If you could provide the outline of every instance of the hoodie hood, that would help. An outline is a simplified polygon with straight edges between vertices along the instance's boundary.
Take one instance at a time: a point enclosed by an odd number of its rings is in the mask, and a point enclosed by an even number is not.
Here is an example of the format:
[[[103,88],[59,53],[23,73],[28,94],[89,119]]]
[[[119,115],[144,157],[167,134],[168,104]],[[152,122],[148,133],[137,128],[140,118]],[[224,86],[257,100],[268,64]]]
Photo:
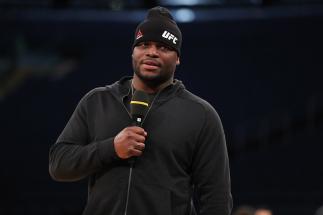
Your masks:
[[[121,99],[128,95],[129,95],[131,88],[131,81],[133,77],[131,76],[126,76],[121,78],[121,79],[110,85],[106,85],[106,88],[110,90],[112,94]],[[180,80],[174,79],[174,82],[168,86],[161,90],[157,99],[155,103],[161,103],[168,100],[177,95],[181,93],[185,88],[184,84]]]

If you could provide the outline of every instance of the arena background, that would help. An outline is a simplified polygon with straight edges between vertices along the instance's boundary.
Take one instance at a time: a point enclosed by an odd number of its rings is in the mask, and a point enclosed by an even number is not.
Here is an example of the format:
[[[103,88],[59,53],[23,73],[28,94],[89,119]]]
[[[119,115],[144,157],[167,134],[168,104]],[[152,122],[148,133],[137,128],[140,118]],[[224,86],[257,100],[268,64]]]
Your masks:
[[[80,214],[85,203],[87,194],[87,180],[74,183],[61,183],[53,181],[48,174],[48,151],[62,130],[81,97],[92,88],[113,83],[123,76],[132,75],[131,58],[131,48],[134,30],[139,21],[144,18],[146,9],[157,4],[170,7],[183,33],[183,44],[181,62],[175,77],[182,80],[188,89],[210,102],[220,114],[226,133],[230,159],[234,206],[249,205],[254,207],[265,205],[272,209],[274,215],[314,215],[316,209],[323,205],[323,145],[323,55],[323,4],[319,1],[264,1],[258,0],[242,1],[193,1],[196,5],[183,3],[174,4],[178,1],[67,1],[2,1],[0,3],[0,132],[1,136],[0,175],[2,187],[1,191],[0,214]]]

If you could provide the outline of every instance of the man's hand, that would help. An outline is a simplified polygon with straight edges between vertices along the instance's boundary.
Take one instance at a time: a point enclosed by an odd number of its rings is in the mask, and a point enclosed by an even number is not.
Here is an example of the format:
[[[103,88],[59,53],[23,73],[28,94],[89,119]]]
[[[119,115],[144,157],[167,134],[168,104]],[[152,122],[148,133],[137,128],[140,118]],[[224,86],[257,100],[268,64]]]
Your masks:
[[[121,159],[125,159],[129,158],[133,156],[141,156],[145,147],[145,144],[144,144],[147,134],[143,128],[135,126],[131,126],[133,127],[127,127],[117,134],[117,135],[114,139],[114,146],[116,153]]]

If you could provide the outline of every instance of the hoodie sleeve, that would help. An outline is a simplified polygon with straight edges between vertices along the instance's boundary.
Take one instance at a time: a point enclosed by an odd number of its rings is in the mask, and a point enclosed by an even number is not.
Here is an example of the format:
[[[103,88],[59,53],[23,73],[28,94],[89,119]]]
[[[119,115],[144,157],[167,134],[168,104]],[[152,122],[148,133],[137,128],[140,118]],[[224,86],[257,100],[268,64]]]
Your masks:
[[[108,138],[102,141],[90,142],[89,128],[87,119],[88,115],[86,106],[87,96],[82,98],[61,134],[55,144],[50,148],[49,155],[49,173],[54,180],[61,181],[76,181],[86,177],[112,162],[118,158],[115,152],[113,144],[114,137]]]
[[[220,118],[214,109],[209,104],[206,108],[205,120],[204,125],[200,133],[193,161],[192,171],[193,169],[194,196],[193,200],[198,215],[230,215],[232,208],[232,202],[230,178],[229,162],[224,132]]]

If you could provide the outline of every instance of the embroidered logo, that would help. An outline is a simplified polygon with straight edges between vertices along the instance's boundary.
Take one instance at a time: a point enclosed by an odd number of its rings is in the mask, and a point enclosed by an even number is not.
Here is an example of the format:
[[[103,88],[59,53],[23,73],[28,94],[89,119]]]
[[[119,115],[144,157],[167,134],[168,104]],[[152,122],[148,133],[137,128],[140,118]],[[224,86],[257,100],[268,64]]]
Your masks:
[[[178,38],[174,36],[174,35],[169,32],[165,30],[162,35],[163,38],[170,40],[172,40],[173,43],[176,44],[178,39]]]
[[[136,39],[137,40],[142,37],[143,37],[143,35],[141,31],[140,30],[137,32]]]

